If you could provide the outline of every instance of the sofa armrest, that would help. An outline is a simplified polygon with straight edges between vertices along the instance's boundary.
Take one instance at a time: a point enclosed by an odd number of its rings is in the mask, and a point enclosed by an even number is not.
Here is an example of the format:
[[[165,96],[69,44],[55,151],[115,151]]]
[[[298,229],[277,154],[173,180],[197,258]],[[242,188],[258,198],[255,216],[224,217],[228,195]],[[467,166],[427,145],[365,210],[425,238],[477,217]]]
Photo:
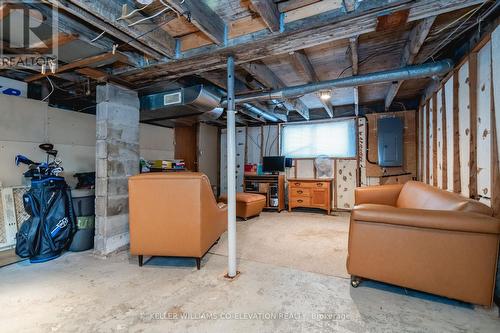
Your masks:
[[[393,184],[389,185],[384,185],[363,187],[359,187],[355,189],[355,205],[366,204],[377,204],[395,206],[400,193],[403,186],[402,184]]]
[[[357,221],[381,223],[395,225],[421,228],[445,230],[477,233],[500,234],[500,220],[492,217],[481,214],[451,211],[426,210],[403,208],[398,208],[384,205],[370,204],[362,204],[354,208],[351,215],[351,219]]]

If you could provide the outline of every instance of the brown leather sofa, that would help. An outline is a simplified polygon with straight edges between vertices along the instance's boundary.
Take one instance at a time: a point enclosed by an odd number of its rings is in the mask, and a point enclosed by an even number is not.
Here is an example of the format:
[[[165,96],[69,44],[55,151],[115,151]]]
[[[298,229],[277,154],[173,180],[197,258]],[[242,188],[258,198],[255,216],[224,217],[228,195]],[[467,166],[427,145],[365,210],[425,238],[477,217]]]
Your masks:
[[[216,202],[207,176],[201,173],[182,172],[178,173],[153,173],[137,175],[129,178],[129,213],[130,235],[130,254],[139,256],[139,266],[143,265],[143,256],[159,256],[192,257],[196,259],[197,266],[200,270],[200,260],[227,229],[227,207]]]
[[[355,192],[355,206],[351,215],[348,249],[347,270],[352,277],[351,283],[355,288],[363,278],[371,279],[481,305],[491,306],[492,302],[499,245],[500,220],[492,217],[492,211],[488,206],[473,200],[414,181],[410,181],[403,185],[386,185],[357,188]]]
[[[252,217],[259,216],[266,205],[266,196],[260,194],[240,192],[236,192],[236,216],[242,218],[243,220],[247,220]],[[218,199],[222,202],[227,204],[227,194],[224,194]]]

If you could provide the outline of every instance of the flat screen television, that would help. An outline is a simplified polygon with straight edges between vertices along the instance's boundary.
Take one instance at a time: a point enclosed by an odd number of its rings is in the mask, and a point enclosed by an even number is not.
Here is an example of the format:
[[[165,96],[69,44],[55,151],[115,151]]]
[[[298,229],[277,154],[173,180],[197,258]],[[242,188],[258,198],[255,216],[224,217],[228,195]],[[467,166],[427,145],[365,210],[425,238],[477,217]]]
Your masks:
[[[285,157],[283,156],[266,156],[264,157],[263,158],[263,162],[262,171],[268,173],[273,173],[285,171]]]

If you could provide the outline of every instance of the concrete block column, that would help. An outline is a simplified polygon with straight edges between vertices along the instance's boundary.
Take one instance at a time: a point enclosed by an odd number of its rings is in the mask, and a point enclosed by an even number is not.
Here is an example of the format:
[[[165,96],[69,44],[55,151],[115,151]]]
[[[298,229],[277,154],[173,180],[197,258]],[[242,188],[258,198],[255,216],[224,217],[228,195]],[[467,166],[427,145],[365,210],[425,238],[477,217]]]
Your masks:
[[[139,173],[139,100],[136,92],[111,84],[97,87],[96,142],[96,232],[94,242],[94,252],[99,255],[105,255],[128,247],[129,241],[128,206],[128,177]]]

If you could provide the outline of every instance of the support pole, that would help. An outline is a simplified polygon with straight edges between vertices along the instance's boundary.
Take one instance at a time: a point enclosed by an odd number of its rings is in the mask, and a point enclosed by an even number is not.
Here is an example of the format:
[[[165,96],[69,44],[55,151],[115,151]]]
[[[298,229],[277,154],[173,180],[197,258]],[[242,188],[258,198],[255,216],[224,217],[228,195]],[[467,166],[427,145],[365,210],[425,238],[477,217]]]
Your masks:
[[[228,265],[227,278],[233,278],[237,275],[236,264],[236,145],[235,112],[234,69],[234,57],[230,55],[227,59],[227,123],[227,157],[228,207]]]

